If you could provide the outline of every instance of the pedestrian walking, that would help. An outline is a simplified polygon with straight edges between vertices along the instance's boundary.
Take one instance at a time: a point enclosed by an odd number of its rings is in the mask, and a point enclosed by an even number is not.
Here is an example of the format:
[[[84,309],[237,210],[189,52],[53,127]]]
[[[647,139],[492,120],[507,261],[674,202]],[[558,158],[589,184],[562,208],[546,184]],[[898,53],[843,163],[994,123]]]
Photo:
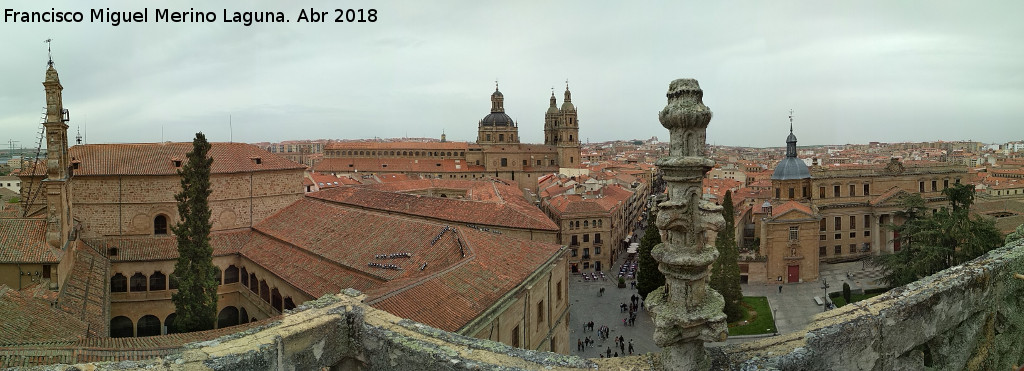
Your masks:
[[[611,348],[609,347],[607,348],[606,349],[606,355],[609,357],[611,357],[612,353]]]
[[[632,341],[632,339],[630,339],[628,345],[628,350],[630,355],[632,355],[634,351],[634,347]]]
[[[621,342],[619,343],[620,347],[620,350],[622,354],[625,354],[625,344]]]
[[[779,285],[778,288],[778,292],[781,294],[783,286],[781,285]]]
[[[579,351],[583,351],[583,344],[582,340],[578,338],[577,350]]]

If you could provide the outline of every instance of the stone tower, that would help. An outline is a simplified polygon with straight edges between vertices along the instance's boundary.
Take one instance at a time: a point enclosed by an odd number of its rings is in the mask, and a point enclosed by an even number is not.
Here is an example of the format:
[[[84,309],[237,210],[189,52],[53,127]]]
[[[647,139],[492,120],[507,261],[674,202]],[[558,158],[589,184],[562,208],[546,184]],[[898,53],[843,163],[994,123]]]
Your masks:
[[[557,131],[556,129],[560,120],[561,115],[557,105],[555,94],[553,88],[549,102],[549,106],[545,114],[544,132],[545,136],[545,145],[557,145]]]
[[[658,116],[662,125],[670,131],[670,155],[660,159],[655,164],[663,170],[669,199],[658,205],[659,211],[654,224],[660,229],[664,242],[652,249],[652,255],[659,263],[658,269],[665,275],[666,284],[650,293],[645,301],[655,322],[654,340],[663,350],[663,364],[667,370],[705,370],[709,368],[709,362],[703,342],[724,341],[727,336],[726,316],[723,312],[724,298],[709,287],[710,266],[719,255],[713,243],[717,233],[726,223],[721,213],[722,207],[703,199],[702,179],[715,163],[705,156],[706,129],[713,113],[702,103],[702,91],[695,79],[679,79],[671,82],[667,95],[668,103]]]
[[[559,111],[560,118],[556,121],[555,132],[555,144],[557,147],[559,166],[563,168],[575,168],[580,167],[580,155],[579,126],[576,109],[571,101],[571,94],[567,82],[564,96],[564,100]],[[554,97],[552,97],[552,102],[554,102]]]
[[[503,103],[503,95],[499,90],[496,82],[496,88],[494,92],[491,96],[491,112],[478,122],[478,133],[477,144],[504,144],[519,143],[518,130],[517,124],[504,112]]]
[[[46,143],[46,179],[42,181],[42,186],[45,191],[47,206],[47,226],[46,237],[47,243],[56,248],[61,248],[67,242],[72,225],[70,190],[69,155],[68,151],[67,122],[69,118],[68,111],[62,108],[62,86],[57,72],[54,68],[51,60],[48,64],[43,85],[45,89],[46,101],[46,117],[44,122]]]

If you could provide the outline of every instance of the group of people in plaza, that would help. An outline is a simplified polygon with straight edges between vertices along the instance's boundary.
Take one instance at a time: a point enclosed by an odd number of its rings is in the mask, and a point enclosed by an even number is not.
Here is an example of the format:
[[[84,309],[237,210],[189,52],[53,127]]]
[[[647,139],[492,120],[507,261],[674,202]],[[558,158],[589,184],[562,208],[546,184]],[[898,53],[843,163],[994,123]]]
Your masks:
[[[620,306],[620,312],[626,312],[628,308],[629,314],[627,318],[623,318],[623,326],[634,326],[638,310],[642,307],[642,300],[637,294],[633,294],[630,299],[630,304],[622,303]]]

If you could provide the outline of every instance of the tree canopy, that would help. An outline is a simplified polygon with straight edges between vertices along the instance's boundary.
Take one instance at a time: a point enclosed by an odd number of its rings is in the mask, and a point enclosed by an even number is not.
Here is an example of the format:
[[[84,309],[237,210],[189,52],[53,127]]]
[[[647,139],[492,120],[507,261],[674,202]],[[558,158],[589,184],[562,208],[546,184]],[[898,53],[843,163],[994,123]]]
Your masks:
[[[744,315],[744,309],[741,304],[742,298],[742,292],[740,286],[740,275],[738,263],[738,248],[735,238],[735,219],[731,191],[726,191],[723,202],[723,216],[725,220],[725,227],[717,233],[715,245],[719,255],[712,267],[712,274],[710,282],[711,288],[719,292],[725,300],[724,310],[730,323],[742,319]]]
[[[638,249],[638,260],[637,287],[638,293],[642,298],[646,298],[647,294],[659,287],[665,285],[665,277],[658,269],[658,262],[652,257],[651,252],[654,247],[661,243],[661,238],[660,233],[654,222],[657,214],[652,211],[648,215],[646,227]]]
[[[971,260],[1003,244],[1003,235],[996,229],[993,221],[970,215],[970,208],[974,200],[974,185],[956,184],[942,192],[949,200],[949,206],[930,213],[923,198],[918,194],[907,195],[902,201],[903,210],[896,213],[897,218],[905,221],[899,225],[888,224],[887,228],[898,233],[901,249],[895,253],[878,256],[874,259],[876,264],[882,267],[885,274],[879,280],[891,286],[901,286],[945,269]]]
[[[179,332],[199,331],[213,328],[217,314],[217,277],[218,269],[212,264],[212,249],[209,236],[213,225],[210,221],[211,211],[208,204],[208,198],[211,193],[210,174],[213,159],[207,156],[211,146],[202,133],[197,133],[193,143],[193,150],[187,154],[187,161],[179,172],[182,190],[175,196],[181,221],[171,228],[177,239],[179,257],[175,265],[174,275],[178,282],[178,291],[171,296],[177,313],[173,324]]]

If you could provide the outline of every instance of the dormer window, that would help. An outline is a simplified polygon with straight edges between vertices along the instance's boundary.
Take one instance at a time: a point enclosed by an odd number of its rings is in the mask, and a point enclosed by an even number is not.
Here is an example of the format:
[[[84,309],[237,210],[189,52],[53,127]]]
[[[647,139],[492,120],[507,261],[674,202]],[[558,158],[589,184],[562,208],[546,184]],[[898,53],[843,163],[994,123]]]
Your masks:
[[[252,158],[253,162],[257,165],[263,164],[262,163],[262,159],[259,157],[256,157]]]
[[[173,159],[172,162],[175,168],[180,168],[182,165],[182,160],[178,159]]]

